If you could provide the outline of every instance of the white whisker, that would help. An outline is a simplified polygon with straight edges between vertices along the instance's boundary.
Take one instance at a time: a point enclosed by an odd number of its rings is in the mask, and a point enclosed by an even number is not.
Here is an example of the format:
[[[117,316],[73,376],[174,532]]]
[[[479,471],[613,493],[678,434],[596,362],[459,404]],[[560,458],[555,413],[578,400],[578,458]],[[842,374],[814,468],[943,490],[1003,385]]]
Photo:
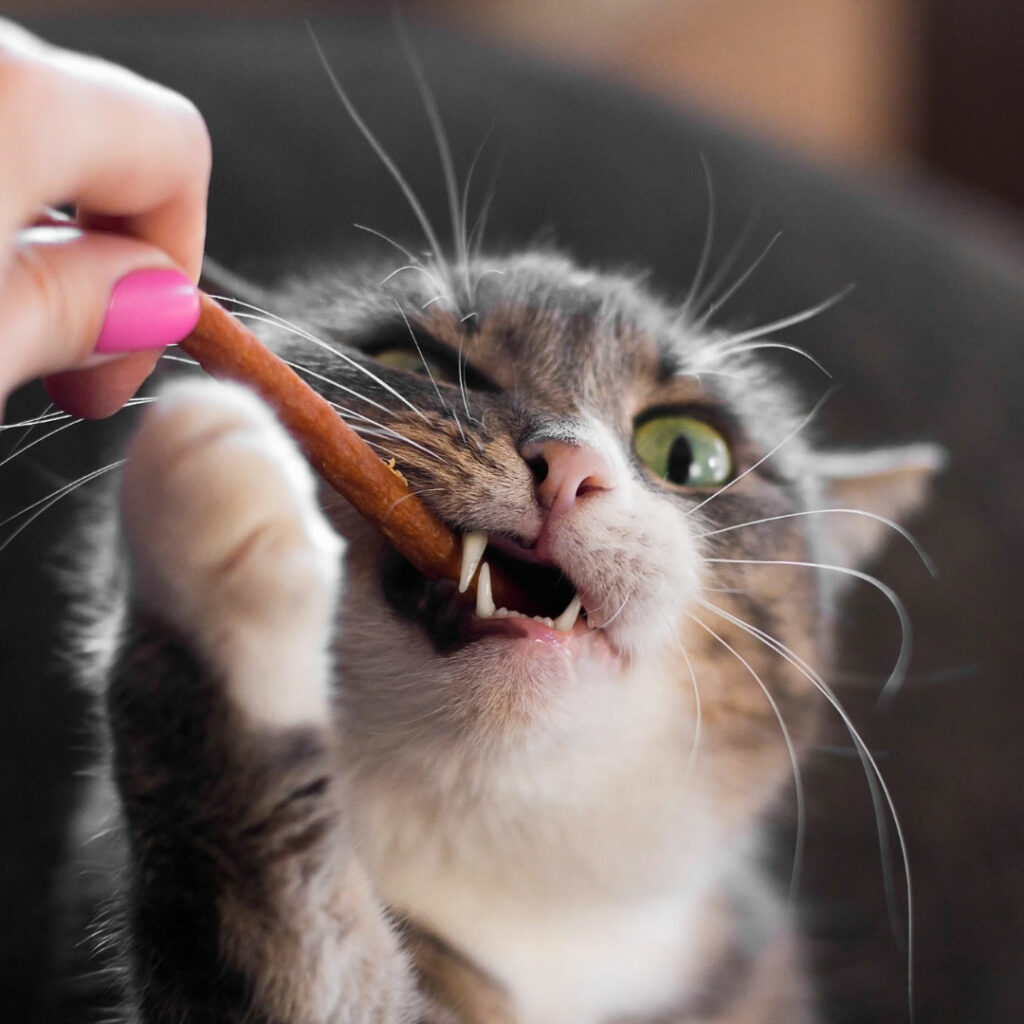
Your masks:
[[[712,494],[710,494],[687,512],[687,516],[692,515],[711,501],[727,491],[777,453],[784,445],[788,443],[804,429],[818,413],[827,400],[831,397],[834,389],[828,389],[794,429],[764,455],[750,466]]]
[[[399,441],[421,452],[442,463],[446,461],[436,452],[424,445],[411,439],[394,428],[366,416],[333,403],[330,404],[346,418],[351,417],[357,419],[384,433],[376,436],[385,436]],[[365,429],[360,423],[348,423],[349,426],[358,431]]]
[[[397,15],[394,20],[399,40],[415,80],[435,141],[442,168],[442,173],[447,194],[456,262],[465,276],[464,284],[467,295],[469,290],[467,241],[459,195],[458,184],[450,145],[434,95],[417,54],[407,34],[403,19]]]
[[[463,242],[460,259],[462,262],[465,285],[467,289],[467,300],[471,306],[476,303],[469,277],[469,268],[470,252],[475,250],[475,236],[478,219],[471,232],[467,234],[469,200],[471,184],[479,161],[494,126],[493,120],[482,141],[478,146],[470,163],[462,191],[461,206],[461,229]],[[491,201],[488,196],[487,202]]]
[[[791,665],[813,685],[835,711],[855,746],[863,767],[874,811],[888,905],[896,936],[901,933],[895,921],[896,907],[890,874],[888,852],[888,834],[884,813],[886,809],[891,818],[896,835],[903,868],[907,918],[905,940],[907,963],[907,1000],[910,1019],[914,1018],[914,907],[912,882],[908,847],[902,825],[891,793],[874,755],[867,746],[842,704],[818,672],[782,642],[721,608],[701,600],[701,606],[730,622],[767,646]]]
[[[731,356],[754,351],[776,349],[790,352],[799,356],[812,364],[828,379],[832,379],[832,374],[821,362],[805,350],[798,346],[785,343],[770,341],[762,341],[739,345],[727,344],[722,346],[719,350],[719,356]]]
[[[700,316],[698,312],[706,302],[710,301],[716,290],[735,265],[736,261],[748,242],[757,220],[756,216],[752,215],[748,218],[736,239],[700,294],[694,297],[692,311],[685,308],[681,309],[677,318],[677,322],[691,312],[700,317],[698,323],[704,324],[707,314]]]
[[[358,112],[336,75],[322,47],[311,26],[307,23],[307,29],[321,64],[336,94],[350,118],[390,175],[400,189],[422,230],[434,259],[442,266],[443,252],[433,227],[422,205],[397,165]],[[452,305],[456,307],[450,286],[449,288]],[[450,280],[450,272],[445,275]]]
[[[297,372],[326,384],[330,387],[351,395],[355,398],[369,405],[386,413],[390,411],[388,407],[370,398],[356,389],[318,372],[303,364],[290,360],[283,360],[286,364]]]
[[[55,409],[51,402],[42,413],[34,417],[8,423],[0,423],[0,433],[10,430],[23,429],[27,433],[37,426],[44,425],[61,420],[73,418],[69,414]]]
[[[898,617],[901,629],[900,649],[894,667],[882,689],[879,700],[890,698],[904,681],[912,647],[912,631],[909,614],[904,603],[892,588],[877,578],[863,571],[846,566],[797,560],[770,559],[716,558],[710,557],[703,560],[711,564],[733,564],[771,566],[784,566],[833,572],[866,582],[881,593],[892,606]]]
[[[440,293],[433,301],[444,298],[446,287],[432,271],[414,258],[413,262],[399,267],[389,273],[378,283],[378,287],[383,288],[400,273],[415,272],[420,273],[433,289],[437,289]]]
[[[898,534],[909,543],[931,576],[937,577],[937,569],[933,561],[923,547],[907,529],[887,517],[865,510],[850,508],[836,507],[832,508],[811,509],[787,513],[761,518],[706,531],[698,535],[697,539],[704,539],[745,528],[804,516],[830,514],[845,514],[865,517],[883,524]]]
[[[701,287],[710,259],[713,242],[715,223],[715,197],[712,176],[708,162],[704,153],[699,154],[705,177],[707,202],[707,213],[704,240],[697,267],[689,289],[683,303],[683,310],[692,310],[694,301]]]
[[[353,223],[353,227],[357,229],[373,235],[392,246],[404,255],[410,264],[416,265],[419,262],[417,257],[406,247],[385,233],[370,226],[359,223]]]
[[[706,311],[701,315],[696,324],[696,329],[701,330],[705,327],[717,311],[725,305],[747,281],[766,258],[780,237],[782,233],[778,231],[769,241],[758,256],[751,264],[721,296],[709,305]]]
[[[671,634],[677,645],[687,667],[694,695],[695,711],[694,736],[683,779],[684,786],[691,776],[696,760],[703,729],[703,719],[702,700],[695,670],[681,637],[672,622],[665,615],[665,620]]]
[[[424,355],[418,339],[405,311],[397,298],[393,301],[404,322],[414,346],[426,373],[443,408],[450,412],[449,407],[442,394],[428,362]],[[459,427],[461,433],[461,423]]]
[[[688,618],[707,632],[739,661],[755,681],[765,697],[779,725],[791,764],[797,817],[797,825],[789,892],[791,904],[796,899],[802,874],[806,821],[803,782],[795,747],[790,733],[777,702],[760,676],[747,659],[714,630],[692,613],[687,613]],[[711,608],[702,601],[702,606]]]
[[[425,414],[391,385],[374,373],[367,367],[334,346],[316,337],[302,328],[282,322],[277,318],[269,319],[265,316],[250,313],[234,312],[236,317],[265,323],[283,329],[292,334],[310,342],[374,381],[377,385],[395,397],[423,420],[429,422]],[[357,392],[352,393],[364,401],[371,401]],[[298,364],[292,364],[299,368],[306,369]]]
[[[731,336],[729,340],[733,345],[757,339],[774,332],[802,323],[819,315],[838,303],[854,290],[855,286],[851,284],[842,289],[821,303],[795,314],[744,332]]]
[[[63,413],[59,419],[69,420],[61,425],[22,445],[0,460],[0,468],[39,444],[68,429],[83,424],[84,420]],[[156,400],[152,397],[136,397],[126,402],[123,408],[129,408],[150,403]],[[53,418],[48,422],[54,422]]]
[[[71,493],[95,479],[118,468],[124,464],[123,458],[82,476],[13,514],[0,522],[1,528],[31,512],[33,513],[0,543],[0,551],[4,550],[19,534],[57,502]]]

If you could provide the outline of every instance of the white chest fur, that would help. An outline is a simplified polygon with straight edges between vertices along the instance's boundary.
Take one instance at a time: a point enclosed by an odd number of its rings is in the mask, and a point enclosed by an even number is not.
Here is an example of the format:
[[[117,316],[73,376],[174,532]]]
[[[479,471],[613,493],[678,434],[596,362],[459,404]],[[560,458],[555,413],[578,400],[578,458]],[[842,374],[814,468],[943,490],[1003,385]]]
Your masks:
[[[509,994],[518,1019],[523,1024],[595,1024],[618,1015],[653,1013],[671,1006],[685,990],[700,958],[693,895],[688,893],[632,905],[578,906],[538,906],[466,891],[463,886],[457,894],[435,893],[442,898],[427,901],[432,906],[419,908],[430,926],[457,941]]]
[[[469,957],[506,989],[522,1024],[596,1024],[622,1014],[655,1013],[677,1004],[700,970],[707,898],[726,869],[729,843],[695,787],[681,782],[684,774],[677,757],[648,758],[656,743],[613,786],[605,779],[588,791],[580,779],[562,775],[557,804],[540,815],[453,813],[449,807],[390,794],[366,807],[358,822],[362,846],[380,895],[386,902]],[[507,790],[486,804],[510,809],[515,797]],[[620,749],[619,768],[628,760]],[[677,738],[674,749],[688,750]]]
[[[597,1024],[620,1015],[654,1014],[678,1004],[700,973],[708,900],[738,851],[736,833],[723,828],[701,770],[689,771],[694,739],[690,695],[669,673],[647,672],[643,689],[628,678],[587,678],[587,687],[565,688],[566,700],[578,700],[563,717],[575,734],[509,757],[448,763],[440,751],[431,763],[433,783],[421,772],[402,773],[401,782],[374,774],[353,778],[353,819],[359,844],[380,897],[389,905],[464,954],[504,987],[521,1024]]]

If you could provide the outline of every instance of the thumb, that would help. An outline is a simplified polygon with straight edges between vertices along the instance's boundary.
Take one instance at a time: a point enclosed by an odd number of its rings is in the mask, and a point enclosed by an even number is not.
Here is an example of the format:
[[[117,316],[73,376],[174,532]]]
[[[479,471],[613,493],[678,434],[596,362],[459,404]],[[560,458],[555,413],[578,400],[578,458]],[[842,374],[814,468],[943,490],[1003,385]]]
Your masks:
[[[23,230],[12,250],[0,286],[0,307],[5,311],[0,330],[0,398],[19,384],[38,376],[58,373],[56,391],[83,398],[90,409],[108,413],[121,405],[147,376],[160,350],[186,337],[200,315],[198,292],[193,282],[158,249],[129,237],[86,232],[70,227],[40,227]],[[123,353],[140,353],[114,363],[110,361]],[[65,371],[89,368],[87,373],[68,376]]]

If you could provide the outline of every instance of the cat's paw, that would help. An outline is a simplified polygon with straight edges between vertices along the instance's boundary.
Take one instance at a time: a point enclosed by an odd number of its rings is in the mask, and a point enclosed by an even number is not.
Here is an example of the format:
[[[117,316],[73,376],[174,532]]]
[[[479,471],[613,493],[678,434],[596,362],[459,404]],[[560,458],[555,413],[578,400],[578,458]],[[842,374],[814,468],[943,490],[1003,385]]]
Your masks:
[[[340,542],[320,512],[311,471],[264,404],[241,388],[201,380],[169,388],[147,412],[129,449],[122,494],[122,515],[132,557],[134,600],[183,636],[223,680],[240,708],[261,722],[285,726],[325,720],[328,714],[328,653],[340,565]]]

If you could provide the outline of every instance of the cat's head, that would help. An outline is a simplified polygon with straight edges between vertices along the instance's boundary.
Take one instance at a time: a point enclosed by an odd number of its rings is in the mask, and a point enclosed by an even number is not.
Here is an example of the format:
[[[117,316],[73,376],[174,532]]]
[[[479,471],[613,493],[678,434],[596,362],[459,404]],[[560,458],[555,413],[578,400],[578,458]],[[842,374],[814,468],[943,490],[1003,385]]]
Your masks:
[[[318,337],[345,340],[345,358],[302,339],[287,341],[291,354],[352,425],[401,471],[420,498],[458,533],[487,536],[483,557],[525,588],[540,618],[475,610],[459,600],[453,584],[423,579],[338,499],[331,512],[349,541],[339,653],[342,719],[360,756],[380,770],[474,774],[511,760],[517,765],[627,755],[631,745],[650,743],[676,750],[681,771],[699,750],[712,773],[717,759],[741,753],[752,793],[768,791],[788,765],[788,743],[807,739],[822,706],[817,675],[827,656],[837,571],[806,568],[806,562],[857,567],[872,557],[888,532],[880,520],[850,512],[803,514],[836,506],[896,519],[918,506],[936,457],[925,447],[861,456],[824,455],[810,448],[807,410],[750,339],[696,330],[687,317],[657,301],[634,279],[585,272],[561,257],[534,253],[476,263],[453,272],[428,265],[319,275],[271,300]]]

